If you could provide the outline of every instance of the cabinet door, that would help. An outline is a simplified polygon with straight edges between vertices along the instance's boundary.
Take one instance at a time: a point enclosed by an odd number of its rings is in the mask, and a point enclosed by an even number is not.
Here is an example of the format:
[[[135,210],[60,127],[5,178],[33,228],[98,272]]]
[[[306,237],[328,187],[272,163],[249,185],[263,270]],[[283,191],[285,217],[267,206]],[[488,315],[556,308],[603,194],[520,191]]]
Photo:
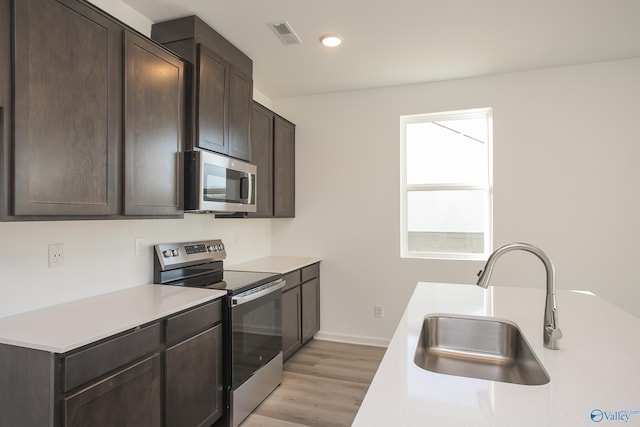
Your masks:
[[[221,326],[218,325],[178,344],[166,350],[166,426],[185,427],[205,425],[210,425],[220,417],[223,411],[222,354],[222,341]]]
[[[14,190],[14,215],[108,215],[118,213],[118,153],[121,137],[122,95],[121,76],[122,27],[80,2],[67,0],[22,0],[13,2],[15,18],[14,37]]]
[[[274,213],[275,217],[295,217],[295,125],[276,115],[274,123]]]
[[[203,45],[198,44],[197,71],[197,99],[196,103],[197,113],[197,133],[196,146],[228,155],[228,146],[226,138],[227,108],[226,99],[228,63]]]
[[[127,31],[125,35],[125,122],[124,165],[124,213],[128,215],[176,215],[182,213],[182,181],[178,158],[183,138],[184,67],[183,62],[159,47],[137,35]]]
[[[88,426],[97,427],[110,427],[115,426],[124,427],[161,426],[160,356],[156,355],[108,377],[64,399],[64,427],[84,427]]]
[[[257,167],[256,190],[256,213],[248,213],[249,217],[273,217],[273,120],[274,114],[269,110],[255,102],[252,109],[251,126],[252,161]]]
[[[228,155],[248,161],[252,160],[250,133],[250,126],[252,107],[253,89],[251,79],[238,72],[232,65],[229,76],[229,94],[228,103],[229,109],[228,124],[229,150]]]
[[[301,285],[302,311],[302,342],[304,343],[313,337],[313,334],[319,330],[319,282],[318,277]]]
[[[296,286],[282,294],[282,330],[283,336],[282,340],[283,350],[283,357],[286,361],[301,345],[301,321],[300,323],[301,308],[300,287]]]

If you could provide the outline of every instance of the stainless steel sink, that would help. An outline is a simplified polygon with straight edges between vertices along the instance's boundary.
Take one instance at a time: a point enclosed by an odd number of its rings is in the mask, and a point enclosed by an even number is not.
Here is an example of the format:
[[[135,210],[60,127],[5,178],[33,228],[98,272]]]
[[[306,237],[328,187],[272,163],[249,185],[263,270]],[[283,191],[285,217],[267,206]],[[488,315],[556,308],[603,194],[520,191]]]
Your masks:
[[[414,362],[421,368],[437,373],[527,385],[541,385],[550,382],[549,375],[534,353],[518,327],[515,323],[488,317],[465,316],[459,315],[436,314],[425,316],[414,358]]]

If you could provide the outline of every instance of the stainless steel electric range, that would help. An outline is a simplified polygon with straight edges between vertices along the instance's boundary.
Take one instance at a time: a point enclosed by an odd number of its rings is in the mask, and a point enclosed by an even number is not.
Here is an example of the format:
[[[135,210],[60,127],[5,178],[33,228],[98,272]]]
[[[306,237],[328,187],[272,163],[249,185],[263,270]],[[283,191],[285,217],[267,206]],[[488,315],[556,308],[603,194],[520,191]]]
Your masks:
[[[223,326],[224,348],[223,352],[226,416],[223,424],[236,427],[282,382],[282,331],[281,290],[285,283],[281,274],[223,270],[223,261],[226,257],[226,251],[221,239],[194,242],[162,244],[155,245],[154,270],[154,283],[169,285],[225,290],[228,294],[224,297]]]

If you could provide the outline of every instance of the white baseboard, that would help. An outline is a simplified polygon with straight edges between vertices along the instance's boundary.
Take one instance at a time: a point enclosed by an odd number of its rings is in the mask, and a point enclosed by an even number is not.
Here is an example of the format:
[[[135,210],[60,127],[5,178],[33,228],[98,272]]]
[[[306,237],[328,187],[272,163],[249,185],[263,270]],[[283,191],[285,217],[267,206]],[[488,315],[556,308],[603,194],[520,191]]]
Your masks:
[[[377,337],[360,336],[335,333],[330,333],[319,331],[314,335],[314,339],[320,340],[340,342],[353,344],[366,345],[386,348],[391,340]]]

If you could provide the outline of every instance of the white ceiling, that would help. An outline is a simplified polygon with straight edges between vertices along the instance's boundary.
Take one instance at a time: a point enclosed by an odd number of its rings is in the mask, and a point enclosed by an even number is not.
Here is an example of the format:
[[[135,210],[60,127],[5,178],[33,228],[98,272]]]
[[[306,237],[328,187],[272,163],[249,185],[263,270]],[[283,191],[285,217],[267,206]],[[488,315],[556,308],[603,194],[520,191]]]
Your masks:
[[[640,57],[640,0],[400,0],[388,1],[348,0],[122,0],[155,22],[193,14],[197,15],[254,60],[254,84],[259,91],[271,98],[435,81],[636,57]],[[267,23],[286,20],[302,40],[302,45],[282,45]],[[325,33],[336,33],[345,39],[341,47],[333,50],[321,46],[318,40]]]

